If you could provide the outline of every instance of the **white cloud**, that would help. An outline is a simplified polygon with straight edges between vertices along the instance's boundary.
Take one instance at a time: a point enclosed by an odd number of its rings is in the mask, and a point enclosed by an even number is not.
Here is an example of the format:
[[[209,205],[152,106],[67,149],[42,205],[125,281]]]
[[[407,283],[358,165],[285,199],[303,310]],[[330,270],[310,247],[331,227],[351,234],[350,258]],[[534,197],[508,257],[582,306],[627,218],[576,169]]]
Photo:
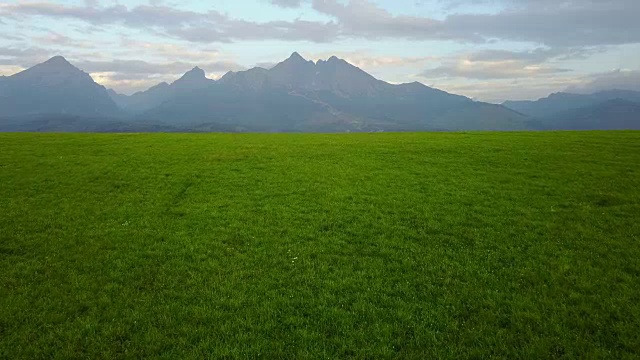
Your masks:
[[[572,86],[571,85],[566,91],[581,93],[591,93],[599,91],[612,89],[627,90],[640,91],[640,70],[620,69],[616,69],[616,70],[604,73],[590,75],[583,78],[584,83]]]
[[[334,19],[326,22],[301,20],[256,22],[233,18],[214,10],[205,12],[187,11],[160,4],[129,7],[123,5],[101,6],[71,6],[47,2],[24,2],[0,5],[0,13],[7,18],[18,18],[38,15],[56,18],[71,18],[95,25],[117,24],[133,28],[159,31],[165,35],[193,42],[220,43],[247,40],[276,39],[294,41],[330,42],[346,38],[374,39],[391,38],[422,40],[451,40],[463,42],[484,42],[494,39],[522,41],[559,47],[638,43],[640,39],[640,23],[636,20],[640,12],[640,1],[628,0],[543,1],[539,2],[520,0],[517,4],[494,14],[454,13],[442,20],[422,16],[404,15],[395,15],[368,0],[351,0],[345,3],[335,0],[312,0],[312,8]],[[300,1],[280,1],[273,2],[279,5],[296,6]]]

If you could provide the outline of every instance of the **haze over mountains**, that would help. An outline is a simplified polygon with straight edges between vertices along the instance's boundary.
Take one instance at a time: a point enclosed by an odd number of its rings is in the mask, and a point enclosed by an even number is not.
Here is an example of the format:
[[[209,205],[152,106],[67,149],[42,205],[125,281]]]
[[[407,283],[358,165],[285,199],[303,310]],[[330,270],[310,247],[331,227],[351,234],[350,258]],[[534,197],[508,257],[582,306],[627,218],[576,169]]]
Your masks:
[[[0,131],[259,131],[272,132],[305,131],[339,132],[346,131],[418,131],[582,129],[640,129],[640,93],[631,91],[610,91],[587,95],[560,93],[535,101],[507,102],[502,105],[488,104],[428,87],[418,82],[395,85],[377,79],[336,56],[316,62],[306,60],[294,52],[289,58],[269,69],[258,67],[244,71],[228,73],[217,81],[207,79],[203,70],[196,67],[171,84],[161,83],[145,91],[126,96],[95,83],[91,77],[59,56],[14,75],[0,78]]]

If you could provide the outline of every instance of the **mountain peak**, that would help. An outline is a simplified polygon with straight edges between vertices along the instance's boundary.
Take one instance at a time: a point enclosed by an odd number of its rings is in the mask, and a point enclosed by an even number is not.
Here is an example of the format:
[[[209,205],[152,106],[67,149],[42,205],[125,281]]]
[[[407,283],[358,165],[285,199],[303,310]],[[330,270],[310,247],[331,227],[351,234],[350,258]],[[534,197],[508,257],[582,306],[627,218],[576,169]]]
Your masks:
[[[0,110],[6,114],[24,115],[39,114],[55,115],[60,114],[92,117],[99,116],[119,116],[119,110],[110,95],[104,87],[94,82],[90,75],[72,65],[63,56],[56,56],[50,59],[11,76],[11,85],[7,94],[3,94],[0,104]]]
[[[206,76],[204,70],[203,70],[197,66],[192,69],[184,74],[181,78],[198,79],[205,78]]]
[[[277,64],[268,70],[275,70],[276,72],[285,68],[289,70],[286,71],[290,71],[292,67],[297,69],[313,67],[316,64],[312,61],[305,60],[298,52],[293,52],[290,57],[283,61]]]
[[[58,71],[73,72],[77,72],[81,71],[69,62],[62,56],[54,56],[48,60],[36,66],[37,67],[43,69],[47,69],[52,70],[58,72]]]
[[[69,62],[61,55],[57,55],[46,61],[44,62],[50,64],[57,63],[68,64]]]
[[[43,64],[56,65],[72,65],[62,56],[58,56],[55,56],[44,62]]]
[[[306,58],[305,60],[298,52],[293,52],[289,58],[287,59],[290,60],[294,60],[298,61],[302,60],[302,61],[306,62]]]
[[[186,84],[203,83],[209,81],[206,77],[205,71],[196,66],[192,69],[186,72],[184,75],[174,82],[174,84]]]
[[[44,62],[36,65],[12,76],[12,78],[25,78],[40,79],[47,78],[51,79],[56,78],[61,79],[62,77],[88,80],[93,83],[93,79],[87,74],[70,63],[62,56],[55,56]],[[57,80],[48,80],[51,81],[59,81]]]
[[[173,82],[170,86],[175,89],[190,90],[202,88],[207,86],[216,81],[207,78],[205,72],[197,66],[187,72],[181,77],[177,80]]]

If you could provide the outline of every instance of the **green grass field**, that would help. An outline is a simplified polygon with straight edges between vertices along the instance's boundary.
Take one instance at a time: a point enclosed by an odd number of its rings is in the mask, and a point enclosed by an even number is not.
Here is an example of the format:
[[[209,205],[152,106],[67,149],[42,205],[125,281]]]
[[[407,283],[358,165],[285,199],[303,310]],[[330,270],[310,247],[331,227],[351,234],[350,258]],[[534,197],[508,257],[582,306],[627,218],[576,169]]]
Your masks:
[[[325,135],[157,134],[0,134],[0,359],[141,358],[388,358],[639,358],[640,352],[640,132],[550,132],[546,133],[366,134]]]

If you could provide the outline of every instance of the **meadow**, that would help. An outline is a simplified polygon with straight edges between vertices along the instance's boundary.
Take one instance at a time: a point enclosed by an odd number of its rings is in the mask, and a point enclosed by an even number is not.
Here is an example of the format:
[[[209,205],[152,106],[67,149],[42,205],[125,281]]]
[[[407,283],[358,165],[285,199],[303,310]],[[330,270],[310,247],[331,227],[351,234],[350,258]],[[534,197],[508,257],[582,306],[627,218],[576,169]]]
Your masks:
[[[0,134],[0,359],[224,358],[379,358],[636,358],[640,356],[640,132],[596,132],[432,133],[374,134]]]

